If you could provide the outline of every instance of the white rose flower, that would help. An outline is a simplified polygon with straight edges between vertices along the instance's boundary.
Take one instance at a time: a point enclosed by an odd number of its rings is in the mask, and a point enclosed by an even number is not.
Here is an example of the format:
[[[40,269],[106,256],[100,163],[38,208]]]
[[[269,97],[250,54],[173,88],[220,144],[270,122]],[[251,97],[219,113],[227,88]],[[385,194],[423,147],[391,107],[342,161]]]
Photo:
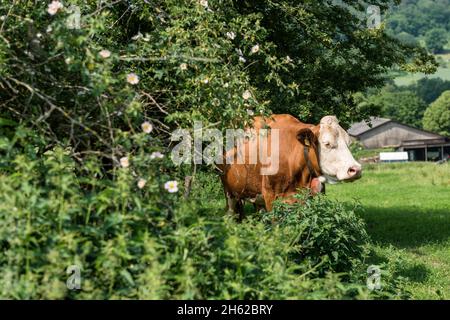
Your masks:
[[[55,15],[59,10],[63,8],[63,4],[59,1],[55,0],[48,5],[47,12],[51,15]]]
[[[137,34],[131,38],[131,39],[135,41],[144,36],[142,34],[141,32],[137,32],[139,33]]]
[[[146,121],[141,124],[141,126],[142,130],[146,133],[150,133],[153,129],[153,125],[150,122]]]
[[[138,83],[139,83],[139,77],[134,73],[129,73],[126,78],[126,81],[131,84],[134,85]]]
[[[229,39],[234,40],[236,36],[237,35],[233,32],[227,32],[226,35]]]
[[[161,153],[157,151],[152,153],[151,152],[150,159],[160,158],[158,159],[160,159],[164,157],[165,156]]]
[[[120,163],[121,167],[126,168],[130,167],[129,166],[129,161],[128,157],[123,157],[121,158],[120,159]]]
[[[110,57],[111,56],[111,52],[108,50],[104,49],[100,51],[99,54],[101,57],[105,59]]]
[[[254,46],[251,48],[251,53],[254,54],[258,52],[259,50],[260,49],[258,44]]]
[[[187,70],[188,67],[186,63],[181,63],[180,66],[179,66],[182,71],[183,71]]]
[[[178,191],[178,182],[176,181],[169,181],[165,183],[164,188],[170,193],[174,193]]]
[[[249,90],[246,90],[242,95],[242,96],[244,100],[248,100],[252,96]]]
[[[139,178],[137,185],[139,189],[145,188],[143,187],[145,186],[147,181],[146,180],[141,178],[140,180]]]

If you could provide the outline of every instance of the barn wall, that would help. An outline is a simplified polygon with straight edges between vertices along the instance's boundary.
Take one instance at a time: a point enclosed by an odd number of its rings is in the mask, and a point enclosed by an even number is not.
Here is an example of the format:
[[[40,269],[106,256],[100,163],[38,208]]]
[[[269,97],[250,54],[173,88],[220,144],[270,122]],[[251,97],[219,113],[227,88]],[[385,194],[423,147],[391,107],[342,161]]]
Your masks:
[[[397,123],[393,122],[389,122],[365,133],[359,136],[360,142],[367,148],[379,148],[386,147],[399,146],[403,140],[424,139],[440,138],[440,136],[436,134],[430,133],[417,129],[413,128]]]

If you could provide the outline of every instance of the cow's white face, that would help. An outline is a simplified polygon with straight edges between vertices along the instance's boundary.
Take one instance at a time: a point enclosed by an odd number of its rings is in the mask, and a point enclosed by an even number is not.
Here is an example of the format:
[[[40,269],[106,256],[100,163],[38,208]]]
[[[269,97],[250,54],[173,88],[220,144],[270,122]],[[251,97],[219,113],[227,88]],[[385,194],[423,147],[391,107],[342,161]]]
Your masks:
[[[320,167],[323,174],[330,182],[337,181],[352,181],[361,178],[361,166],[353,157],[348,147],[351,141],[349,136],[345,130],[340,126],[336,117],[334,116],[325,116],[320,120],[319,143],[319,151]]]

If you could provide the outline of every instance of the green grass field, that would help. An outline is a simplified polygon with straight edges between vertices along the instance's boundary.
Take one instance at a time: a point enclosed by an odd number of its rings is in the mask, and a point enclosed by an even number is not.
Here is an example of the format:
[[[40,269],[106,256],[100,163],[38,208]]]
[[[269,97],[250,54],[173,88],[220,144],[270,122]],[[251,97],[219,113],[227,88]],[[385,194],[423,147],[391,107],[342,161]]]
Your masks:
[[[439,60],[440,66],[434,74],[428,75],[421,73],[400,73],[395,76],[394,81],[397,86],[405,86],[410,85],[425,77],[432,78],[440,78],[444,80],[450,80],[450,54],[448,51],[447,53],[434,55]]]
[[[366,222],[368,233],[373,243],[371,258],[366,265],[395,265],[395,277],[401,280],[400,285],[411,294],[411,299],[450,299],[450,164],[438,165],[431,163],[398,163],[394,164],[371,164],[365,165],[362,179],[352,183],[345,183],[334,185],[327,185],[327,196],[352,205],[356,201],[362,205],[358,212]],[[207,206],[211,209],[222,212],[225,203],[221,191],[203,190],[214,196],[209,198]],[[247,216],[255,215],[252,205],[246,204]],[[216,188],[221,188],[215,183]]]
[[[408,73],[404,75],[399,76],[394,79],[396,85],[399,86],[406,86],[412,84],[425,77],[432,78],[440,78],[444,80],[450,80],[450,68],[446,67],[448,68],[439,67],[436,72],[436,73],[429,75],[428,75],[421,73]]]
[[[360,202],[362,206],[361,214],[367,224],[367,230],[374,243],[374,252],[373,263],[385,261],[399,256],[402,260],[398,276],[405,278],[404,285],[414,299],[450,299],[450,164],[438,165],[431,163],[400,163],[398,164],[383,164],[369,165],[364,168],[363,179],[352,183],[328,186],[327,194],[331,197],[348,202],[356,200]]]

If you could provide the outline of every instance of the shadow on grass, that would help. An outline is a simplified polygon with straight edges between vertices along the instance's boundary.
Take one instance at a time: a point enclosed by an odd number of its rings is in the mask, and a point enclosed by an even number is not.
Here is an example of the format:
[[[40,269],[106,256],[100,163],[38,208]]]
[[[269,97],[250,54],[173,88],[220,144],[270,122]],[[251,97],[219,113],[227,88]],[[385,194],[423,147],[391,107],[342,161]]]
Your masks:
[[[425,264],[403,260],[401,262],[397,261],[394,272],[393,277],[398,277],[400,276],[407,279],[412,282],[419,283],[425,283],[431,274],[430,270]],[[393,261],[393,257],[388,255],[380,255],[372,251],[369,262],[376,265],[388,264],[394,262],[395,264],[395,258]]]
[[[397,270],[398,274],[409,279],[409,280],[414,282],[419,283],[425,282],[431,273],[429,269],[423,264],[415,264],[417,265],[406,266]]]
[[[365,207],[361,215],[367,223],[367,231],[373,241],[382,245],[392,245],[398,248],[412,248],[426,244],[447,242],[450,238],[450,214],[449,210],[423,210],[413,207],[394,207],[390,208],[370,207]]]

